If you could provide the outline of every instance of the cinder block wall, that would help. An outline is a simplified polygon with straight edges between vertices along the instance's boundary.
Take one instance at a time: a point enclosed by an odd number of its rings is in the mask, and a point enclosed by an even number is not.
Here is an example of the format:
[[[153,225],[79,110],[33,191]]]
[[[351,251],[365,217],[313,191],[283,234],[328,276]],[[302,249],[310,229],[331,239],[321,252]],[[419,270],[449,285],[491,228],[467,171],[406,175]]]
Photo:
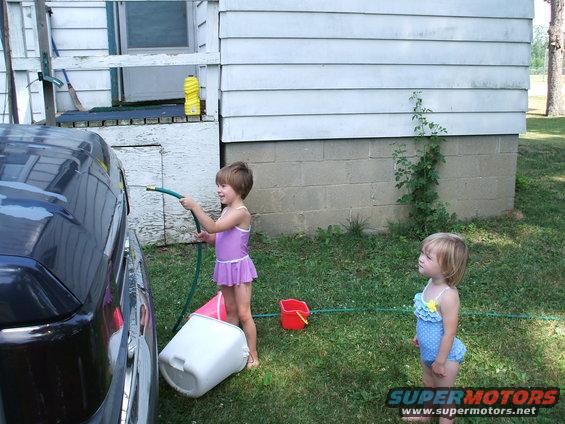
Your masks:
[[[225,144],[225,163],[241,160],[247,162],[254,172],[254,186],[246,202],[254,217],[254,229],[269,234],[305,232],[310,233],[333,224],[346,224],[352,218],[366,219],[368,229],[378,231],[386,229],[387,223],[405,219],[407,215],[407,208],[396,203],[402,193],[395,188],[393,151],[400,145],[405,143],[409,157],[415,154],[415,143],[411,138],[258,142]],[[493,216],[513,208],[518,135],[480,136],[448,137],[442,147],[447,162],[439,168],[441,181],[438,190],[441,200],[448,203],[448,208],[462,218]]]

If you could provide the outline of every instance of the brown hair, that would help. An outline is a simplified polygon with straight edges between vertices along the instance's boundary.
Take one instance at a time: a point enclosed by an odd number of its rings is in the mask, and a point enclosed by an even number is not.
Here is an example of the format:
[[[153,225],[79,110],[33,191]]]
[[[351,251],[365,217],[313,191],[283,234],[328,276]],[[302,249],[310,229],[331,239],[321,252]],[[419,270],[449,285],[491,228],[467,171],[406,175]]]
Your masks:
[[[224,167],[220,169],[216,175],[216,184],[226,184],[231,186],[236,193],[240,195],[242,199],[245,199],[253,186],[253,175],[246,163],[238,161]]]
[[[436,233],[427,237],[422,243],[422,250],[426,252],[433,249],[441,269],[441,270],[447,284],[452,287],[458,284],[462,279],[464,275],[469,255],[469,252],[464,240],[461,236],[451,233]]]

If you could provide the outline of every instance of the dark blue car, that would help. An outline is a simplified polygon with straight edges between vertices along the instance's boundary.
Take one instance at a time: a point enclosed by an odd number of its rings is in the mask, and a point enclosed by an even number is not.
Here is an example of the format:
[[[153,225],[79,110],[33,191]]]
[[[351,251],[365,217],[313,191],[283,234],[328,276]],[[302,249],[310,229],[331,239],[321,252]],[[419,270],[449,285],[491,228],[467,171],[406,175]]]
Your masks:
[[[141,249],[134,232],[128,228],[128,199],[123,170],[117,157],[100,136],[85,131],[41,126],[0,125],[0,423],[153,423],[156,409],[158,372],[156,336],[152,300]]]

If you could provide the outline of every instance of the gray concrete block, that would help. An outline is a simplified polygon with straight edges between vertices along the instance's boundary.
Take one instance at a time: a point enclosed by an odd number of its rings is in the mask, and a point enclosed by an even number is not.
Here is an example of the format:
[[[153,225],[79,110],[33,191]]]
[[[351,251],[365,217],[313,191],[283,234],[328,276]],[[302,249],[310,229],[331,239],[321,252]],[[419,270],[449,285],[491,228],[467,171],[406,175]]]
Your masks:
[[[480,156],[476,158],[479,164],[479,175],[484,176],[513,176],[516,172],[516,168],[517,154],[513,153],[501,153],[490,156]]]
[[[479,217],[490,217],[502,215],[508,208],[508,199],[478,199],[476,200],[460,200],[454,203],[453,209],[459,219],[467,219]]]
[[[405,190],[400,190],[396,188],[394,182],[379,182],[371,184],[371,192],[372,206],[395,205],[398,203],[398,199],[405,193]]]
[[[267,214],[260,214],[254,215],[252,224],[254,227],[254,231],[262,232],[271,235],[287,234],[304,232],[304,215],[300,213],[271,213]]]
[[[493,199],[497,199],[498,181],[498,177],[476,177],[474,178],[464,178],[459,181],[459,187],[457,199],[460,200]]]
[[[442,202],[450,201],[454,201],[458,199],[460,188],[460,180],[453,178],[451,179],[440,179],[437,187],[436,188],[439,197]]]
[[[326,204],[327,188],[323,186],[309,186],[307,187],[293,187],[281,188],[278,194],[280,202],[280,212],[297,212],[324,209]]]
[[[406,156],[411,157],[416,155],[415,144],[413,138],[384,138],[380,139],[370,140],[369,145],[369,154],[370,158],[391,158],[394,151],[403,148],[406,150]]]
[[[329,209],[340,209],[362,207],[373,205],[374,200],[373,196],[373,192],[371,184],[348,184],[344,185],[326,186],[326,200],[324,208]]]
[[[445,141],[441,145],[441,153],[445,156],[456,156],[460,154],[460,146],[462,143],[461,137],[445,137]]]
[[[145,120],[146,125],[154,125],[159,124],[159,118],[146,118]]]
[[[517,153],[518,149],[518,135],[504,135],[499,137],[498,142],[498,151],[501,153]]]
[[[275,158],[277,162],[288,162],[319,161],[323,160],[323,141],[280,141],[275,143]]]
[[[505,211],[509,211],[513,209],[514,209],[515,202],[515,198],[514,196],[512,197],[507,197],[501,198],[502,203]]]
[[[280,189],[268,188],[264,189],[256,188],[254,187],[249,194],[245,201],[249,209],[255,213],[263,214],[264,213],[273,213],[280,212],[281,210]]]
[[[374,231],[382,231],[387,229],[389,223],[394,223],[407,220],[409,208],[405,205],[385,205],[383,206],[375,206],[363,208],[356,208],[351,210],[351,215],[366,220],[367,229]]]
[[[349,182],[354,184],[361,183],[369,183],[387,181],[394,181],[394,163],[392,159],[367,159],[365,160],[353,160],[348,162]]]
[[[342,161],[327,161],[323,162],[306,162],[302,163],[303,181],[303,186],[330,185],[344,184],[348,182],[348,175],[346,163]]]
[[[479,163],[476,156],[451,156],[446,158],[446,163],[440,163],[438,167],[438,171],[441,179],[446,179],[468,177],[475,177],[480,176]]]
[[[502,198],[510,198],[514,199],[515,195],[515,184],[516,180],[515,176],[510,176],[508,177],[498,177],[497,182],[497,197]]]
[[[461,137],[459,144],[459,153],[462,155],[492,155],[497,153],[498,147],[498,136],[486,136],[476,137]]]
[[[355,139],[351,140],[345,139],[340,140],[327,140],[323,142],[323,156],[324,160],[335,160],[358,159],[364,159],[369,158],[369,149],[370,143],[368,140],[360,139]]]
[[[294,163],[288,162],[286,163],[253,163],[250,166],[254,175],[254,188],[292,187],[301,186],[302,184],[302,168],[300,163]]]
[[[304,212],[304,231],[311,234],[316,232],[317,228],[326,229],[331,225],[343,226],[347,224],[350,217],[350,209],[323,209],[325,210],[309,211]]]
[[[235,161],[243,161],[250,164],[252,163],[275,162],[275,142],[254,142],[252,143],[225,143],[225,159],[226,163],[231,163]]]

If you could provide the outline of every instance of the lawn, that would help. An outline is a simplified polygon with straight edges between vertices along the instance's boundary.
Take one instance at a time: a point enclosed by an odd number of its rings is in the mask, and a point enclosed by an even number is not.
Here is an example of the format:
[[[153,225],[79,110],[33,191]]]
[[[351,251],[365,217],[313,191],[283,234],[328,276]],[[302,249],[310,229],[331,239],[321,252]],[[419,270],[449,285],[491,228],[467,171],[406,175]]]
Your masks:
[[[159,423],[367,423],[398,422],[398,411],[383,406],[388,388],[421,385],[417,351],[410,343],[415,331],[415,317],[403,309],[410,306],[414,295],[424,284],[415,267],[420,242],[396,235],[356,236],[320,231],[316,237],[302,235],[274,238],[253,234],[251,249],[260,277],[254,286],[254,313],[277,313],[279,299],[298,298],[307,302],[311,309],[334,308],[400,308],[392,312],[330,313],[313,315],[306,331],[288,332],[281,329],[277,318],[257,318],[259,348],[262,364],[259,369],[234,375],[199,399],[184,398],[160,380]],[[484,312],[493,311],[505,314],[529,314],[534,317],[551,316],[565,317],[564,278],[565,221],[563,217],[565,185],[565,118],[529,117],[527,134],[521,137],[519,147],[516,206],[524,215],[523,219],[508,218],[480,219],[458,224],[455,229],[467,238],[471,251],[469,271],[460,286],[462,313],[458,335],[469,348],[458,381],[463,386],[562,386],[565,379],[565,320],[521,319],[483,316]],[[193,270],[194,246],[179,245],[162,248],[147,248],[146,253],[155,302],[160,349],[172,338],[171,328],[182,306]],[[213,265],[213,250],[205,252],[202,277],[192,305],[198,308],[217,291],[210,278]],[[536,422],[561,422],[565,412],[562,402],[553,409],[543,410]],[[497,422],[533,422],[529,419],[497,419]],[[487,422],[487,419],[461,419],[457,422]]]

